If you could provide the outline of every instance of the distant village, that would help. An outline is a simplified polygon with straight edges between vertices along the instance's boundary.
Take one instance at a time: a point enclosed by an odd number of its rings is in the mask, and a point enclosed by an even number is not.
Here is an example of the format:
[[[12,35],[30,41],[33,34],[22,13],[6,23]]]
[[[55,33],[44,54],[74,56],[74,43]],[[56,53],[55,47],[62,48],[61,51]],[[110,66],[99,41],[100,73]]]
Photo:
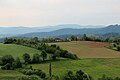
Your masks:
[[[67,41],[80,41],[82,39],[78,36],[71,36],[71,38],[67,38],[63,39],[59,38],[54,38],[55,43],[56,42]]]

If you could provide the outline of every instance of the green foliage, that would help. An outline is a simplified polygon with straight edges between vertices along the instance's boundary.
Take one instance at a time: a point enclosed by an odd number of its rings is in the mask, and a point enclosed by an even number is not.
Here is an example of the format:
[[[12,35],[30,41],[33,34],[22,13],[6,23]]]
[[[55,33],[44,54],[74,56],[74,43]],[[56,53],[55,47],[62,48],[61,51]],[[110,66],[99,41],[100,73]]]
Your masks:
[[[0,43],[0,57],[7,55],[11,55],[16,59],[18,57],[22,60],[24,59],[22,57],[24,53],[29,53],[30,57],[31,56],[35,53],[39,53],[40,51],[36,49],[24,46],[13,44],[4,44]]]
[[[33,57],[32,62],[35,63],[39,63],[41,61],[40,56],[38,53],[34,54]]]
[[[3,67],[2,65],[1,69],[6,70],[12,70],[16,68],[21,68],[22,67],[22,63],[21,63],[19,58],[18,57],[15,61],[14,58],[10,55],[5,55],[7,56],[3,56],[2,59],[2,63]]]
[[[61,50],[60,52],[60,50],[56,50],[52,56],[52,59],[55,60],[57,60],[55,59],[60,57]]]
[[[39,80],[39,78],[35,76],[23,76],[19,78],[17,79],[19,80]]]
[[[68,71],[66,75],[64,76],[63,80],[92,80],[92,79],[89,75],[84,73],[84,72],[80,70],[78,71],[77,71],[75,75],[74,75],[72,71]]]
[[[82,38],[84,40],[86,40],[87,37],[85,33]]]
[[[51,61],[49,67],[49,72],[50,80],[51,80],[52,74],[52,70]]]
[[[47,56],[47,53],[54,55],[52,56],[53,60],[57,60],[55,59],[60,57],[69,58],[73,59],[72,55],[73,56],[75,56],[70,53],[69,55],[69,53],[65,53],[64,56],[61,56],[62,52],[61,53],[61,48],[60,47],[56,45],[53,45],[49,46],[48,44],[42,43],[38,43],[40,42],[37,37],[33,37],[35,38],[31,38],[27,40],[21,39],[23,38],[19,39],[6,38],[5,41],[9,41],[9,39],[12,40],[10,39],[14,40],[13,43],[15,43],[19,45],[22,45],[37,49],[42,51],[41,54],[41,55],[43,59],[43,62],[45,58],[46,60]],[[22,58],[26,61],[24,62],[30,63],[30,60],[26,59],[24,57]],[[77,37],[76,36],[72,36],[74,37],[74,39],[75,41]],[[34,61],[35,59],[36,55],[35,57],[34,55]],[[52,39],[49,40],[52,41]]]
[[[11,63],[7,63],[7,64],[1,67],[1,69],[6,70],[12,70],[13,68]]]
[[[16,68],[21,68],[22,66],[22,64],[19,58],[17,58],[12,64],[13,67]]]
[[[11,38],[5,38],[4,40],[4,44],[9,44],[14,42],[15,40]]]
[[[2,57],[1,62],[2,60],[2,65],[6,65],[8,63],[12,64],[13,60],[14,62],[14,57],[13,59],[12,55],[6,55]]]
[[[26,75],[36,75],[42,78],[45,78],[46,76],[46,75],[42,70],[36,69],[23,69],[21,70],[20,71],[20,72]]]
[[[30,63],[31,62],[30,55],[28,53],[24,53],[26,54],[23,54],[23,58],[25,63]]]
[[[120,46],[117,46],[117,51],[120,51]]]
[[[47,57],[47,52],[44,50],[42,50],[41,55],[43,59],[43,62]]]
[[[108,77],[105,75],[104,75],[100,78],[97,79],[100,80],[120,80],[120,77],[114,77],[116,78]]]

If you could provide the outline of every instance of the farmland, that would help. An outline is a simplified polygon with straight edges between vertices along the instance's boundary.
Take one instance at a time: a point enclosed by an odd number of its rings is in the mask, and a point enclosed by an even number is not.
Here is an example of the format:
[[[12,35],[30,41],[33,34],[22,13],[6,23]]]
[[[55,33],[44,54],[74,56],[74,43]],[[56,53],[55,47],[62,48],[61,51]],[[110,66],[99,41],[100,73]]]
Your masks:
[[[90,74],[95,80],[100,77],[104,74],[108,76],[115,77],[120,75],[120,52],[115,51],[107,48],[104,46],[108,46],[112,44],[98,42],[80,41],[74,41],[72,42],[63,42],[53,43],[49,43],[49,45],[53,44],[57,44],[58,45],[62,48],[67,50],[72,53],[76,54],[80,59],[76,60],[66,59],[60,59],[56,61],[52,61],[52,75],[56,75],[60,77],[61,79],[64,76],[67,71],[73,71],[74,73],[78,70],[82,70],[86,73]],[[0,44],[0,55],[1,57],[5,55],[12,55],[14,58],[19,57],[22,59],[22,55],[25,53],[29,53],[32,59],[32,55],[36,53],[40,53],[40,51],[32,48],[19,45],[11,44]],[[16,70],[0,70],[0,80],[17,80],[17,78],[21,76],[26,76]],[[48,62],[35,64],[30,64],[27,66],[31,66],[35,69],[40,69],[48,75],[49,73],[49,60]]]
[[[60,46],[60,47],[69,51],[70,52],[75,54],[81,58],[120,58],[120,52],[115,51],[107,48],[104,46],[108,46],[111,45],[111,44],[99,42],[95,42],[85,41],[76,41],[78,42],[75,41],[73,42],[66,42],[54,43],[50,43],[50,46],[52,44],[56,44]]]

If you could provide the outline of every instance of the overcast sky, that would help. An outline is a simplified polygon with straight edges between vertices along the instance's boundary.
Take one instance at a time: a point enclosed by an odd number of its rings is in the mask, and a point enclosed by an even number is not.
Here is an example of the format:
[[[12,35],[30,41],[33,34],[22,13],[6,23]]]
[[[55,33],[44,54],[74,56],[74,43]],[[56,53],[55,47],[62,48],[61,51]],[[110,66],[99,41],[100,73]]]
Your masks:
[[[89,25],[103,25],[116,24],[116,23],[120,24],[120,0],[0,0],[0,26],[44,26],[51,25],[68,24],[72,24]]]

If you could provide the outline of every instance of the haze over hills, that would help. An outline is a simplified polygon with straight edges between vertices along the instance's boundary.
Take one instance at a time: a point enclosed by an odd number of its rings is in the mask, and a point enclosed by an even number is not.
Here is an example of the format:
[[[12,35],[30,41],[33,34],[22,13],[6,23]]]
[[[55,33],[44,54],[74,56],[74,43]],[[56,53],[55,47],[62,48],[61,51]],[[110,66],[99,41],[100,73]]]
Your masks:
[[[25,27],[21,26],[15,27],[0,27],[0,38],[7,37],[17,36],[23,34],[31,33],[36,32],[49,32],[61,29],[67,28],[71,28],[78,29],[86,27],[87,28],[92,27],[90,28],[99,27],[103,27],[103,25],[99,25],[93,26],[94,25],[83,26],[76,24],[63,24],[61,25],[51,26],[47,26],[33,27]]]
[[[54,31],[46,32],[37,32],[29,33],[21,35],[20,36],[24,37],[22,36],[27,37],[36,37],[34,36],[41,37],[50,37],[62,35],[68,35],[72,34],[70,35],[84,34],[99,34],[114,33],[120,33],[120,25],[109,25],[109,26],[101,28],[67,28],[59,29]]]
[[[0,38],[7,37],[15,36],[22,37],[36,37],[34,36],[39,37],[50,37],[62,35],[70,35],[74,34],[72,35],[81,34],[99,34],[114,33],[120,33],[120,25],[112,25],[106,26],[106,27],[101,25],[95,26],[90,25],[86,26],[82,26],[75,24],[66,24],[62,25],[53,26],[39,27],[1,27],[0,30],[1,35],[0,33]]]
[[[76,28],[74,29],[78,28],[76,29],[83,28],[90,28],[101,27],[105,27],[102,25],[98,25],[94,26],[96,25],[91,25],[83,26],[76,24],[64,24],[60,25],[52,26],[47,26],[33,27],[25,27],[21,26],[15,27],[0,27],[0,33],[5,34],[22,34],[34,32],[48,32],[60,29],[67,28]]]

